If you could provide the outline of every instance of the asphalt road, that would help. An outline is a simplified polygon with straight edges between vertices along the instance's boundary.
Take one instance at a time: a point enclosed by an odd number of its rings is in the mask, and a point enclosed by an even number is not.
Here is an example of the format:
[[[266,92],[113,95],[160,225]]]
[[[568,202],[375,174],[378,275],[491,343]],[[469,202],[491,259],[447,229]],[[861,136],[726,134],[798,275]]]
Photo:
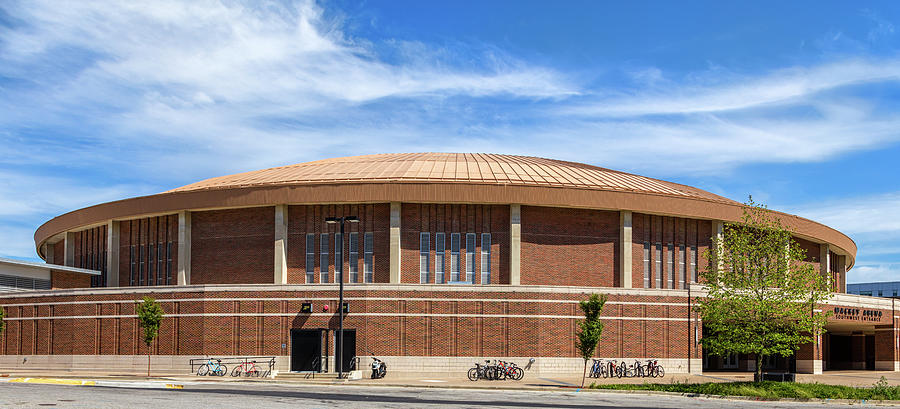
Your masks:
[[[492,390],[429,388],[409,388],[350,386],[229,384],[201,385],[185,385],[185,389],[145,389],[5,383],[0,385],[0,407],[7,408],[187,408],[209,407],[245,409],[249,407],[270,408],[374,408],[470,407],[474,406],[504,408],[570,408],[593,407],[637,408],[805,408],[818,407],[822,403],[738,401],[653,395],[564,391]]]

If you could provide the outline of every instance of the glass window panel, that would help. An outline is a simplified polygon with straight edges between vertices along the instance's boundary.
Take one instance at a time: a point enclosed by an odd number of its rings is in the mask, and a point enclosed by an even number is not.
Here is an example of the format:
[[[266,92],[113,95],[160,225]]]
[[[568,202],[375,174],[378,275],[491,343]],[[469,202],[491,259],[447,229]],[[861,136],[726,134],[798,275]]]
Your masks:
[[[315,279],[315,233],[307,233],[306,236],[306,248],[305,267],[306,283],[314,283]]]
[[[348,237],[349,241],[349,256],[348,261],[349,275],[349,279],[351,283],[358,283],[358,265],[359,261],[358,252],[358,232],[351,232]]]
[[[329,283],[329,233],[321,233],[320,236],[320,283]]]
[[[674,288],[674,276],[675,272],[674,267],[674,246],[671,242],[667,245],[666,258],[667,261],[666,266],[667,288],[672,289]]]
[[[655,243],[654,261],[656,273],[655,278],[655,288],[662,288],[663,283],[662,278],[663,274],[662,263],[662,247],[661,243]]]
[[[491,269],[491,265],[490,261],[491,257],[491,236],[488,232],[481,235],[481,284],[490,284]]]
[[[445,269],[445,237],[444,233],[436,233],[435,238],[435,283],[442,284],[444,283],[445,275],[444,277]]]
[[[430,233],[424,232],[420,232],[420,283],[429,283],[430,261]]]
[[[337,283],[343,280],[344,265],[343,261],[343,244],[342,237],[341,233],[335,233],[335,246],[334,244],[335,252],[334,251],[335,259],[334,267],[335,275],[335,282]]]
[[[451,233],[451,273],[450,282],[456,282],[460,280],[460,256],[460,233]]]
[[[474,283],[475,258],[476,244],[476,238],[474,233],[466,233],[466,282]]]
[[[686,258],[685,245],[679,245],[679,257],[678,255],[679,262],[677,280],[677,288],[682,289],[684,288]]]
[[[651,274],[650,244],[649,242],[644,242],[643,251],[643,287],[646,288],[650,288]]]
[[[367,231],[364,235],[364,281],[367,283],[373,283],[374,259],[374,254],[373,233]]]

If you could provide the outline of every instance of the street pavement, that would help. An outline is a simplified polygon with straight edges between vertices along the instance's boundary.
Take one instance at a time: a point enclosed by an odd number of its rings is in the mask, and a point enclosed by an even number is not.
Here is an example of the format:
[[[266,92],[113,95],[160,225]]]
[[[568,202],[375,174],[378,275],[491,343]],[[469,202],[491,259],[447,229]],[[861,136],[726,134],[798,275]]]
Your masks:
[[[263,408],[411,408],[444,407],[457,408],[477,406],[504,408],[579,408],[583,407],[638,408],[808,408],[821,406],[823,402],[774,402],[645,394],[566,390],[496,390],[412,387],[386,387],[359,385],[320,385],[230,382],[226,383],[186,383],[183,389],[136,389],[94,386],[82,386],[18,383],[0,383],[0,408],[146,408],[195,408],[199,407],[238,408],[258,407]],[[855,402],[854,406],[870,406]]]

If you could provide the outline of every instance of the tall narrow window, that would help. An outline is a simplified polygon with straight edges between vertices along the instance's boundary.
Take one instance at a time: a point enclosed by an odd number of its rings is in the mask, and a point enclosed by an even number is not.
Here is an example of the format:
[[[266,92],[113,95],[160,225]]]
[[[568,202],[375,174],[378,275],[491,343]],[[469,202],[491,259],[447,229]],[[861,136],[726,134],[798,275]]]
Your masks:
[[[154,285],[155,281],[154,282],[155,276],[154,278],[155,272],[155,247],[153,243],[149,244],[148,261],[148,265],[149,267],[147,273],[147,285]]]
[[[315,233],[307,233],[306,236],[306,255],[305,259],[306,273],[306,283],[314,283],[315,279]]]
[[[322,233],[320,236],[320,283],[329,283],[329,233]]]
[[[131,244],[130,248],[130,252],[129,259],[130,263],[129,280],[131,286],[135,286],[136,282],[135,279],[136,265],[135,250],[135,246]]]
[[[139,286],[143,286],[144,284],[145,259],[144,261],[145,256],[144,245],[139,245],[139,261],[138,280]]]
[[[456,282],[460,281],[460,266],[461,262],[460,257],[460,233],[451,233],[451,265],[450,282]]]
[[[343,281],[343,273],[345,269],[343,263],[343,246],[342,235],[339,233],[335,233],[335,255],[334,263],[335,279],[336,284]]]
[[[662,247],[661,243],[655,243],[655,251],[653,257],[656,272],[655,279],[655,288],[662,288],[663,284],[662,275],[663,277],[662,260]]]
[[[349,274],[349,279],[351,283],[358,283],[358,266],[359,262],[358,255],[358,232],[351,232],[348,237],[349,241],[349,256],[348,260]]]
[[[650,242],[644,242],[643,245],[643,288],[650,288],[650,283],[652,274],[650,254]]]
[[[689,260],[690,260],[690,266],[691,282],[695,283],[698,281],[697,274],[697,246],[691,246],[691,252]]]
[[[166,258],[167,262],[166,269],[166,284],[171,286],[172,282],[172,241],[167,242],[166,253]]]
[[[685,245],[681,244],[679,247],[679,257],[678,255],[679,262],[677,280],[677,289],[684,289],[686,258]]]
[[[430,233],[426,232],[420,232],[420,283],[429,283],[430,261]]]
[[[373,232],[366,232],[364,235],[364,281],[367,283],[373,283],[374,259],[374,255]]]
[[[157,255],[158,259],[157,268],[157,284],[162,286],[165,282],[165,275],[164,267],[165,263],[164,242],[160,242],[157,246]]]
[[[481,284],[490,284],[491,268],[490,258],[491,254],[491,237],[490,233],[482,233],[481,238]]]
[[[667,284],[667,288],[674,289],[674,276],[675,272],[674,265],[674,246],[672,243],[668,243],[667,247],[666,256],[667,263],[666,270]]]
[[[466,233],[466,282],[474,283],[475,257],[476,238],[474,233]]]
[[[435,283],[440,284],[444,284],[445,274],[445,237],[444,233],[436,233],[435,238]]]

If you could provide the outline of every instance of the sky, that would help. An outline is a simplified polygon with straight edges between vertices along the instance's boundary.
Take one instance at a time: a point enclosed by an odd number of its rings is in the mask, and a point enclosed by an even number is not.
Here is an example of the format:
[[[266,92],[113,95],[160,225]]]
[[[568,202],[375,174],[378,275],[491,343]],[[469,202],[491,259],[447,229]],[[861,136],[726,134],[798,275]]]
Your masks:
[[[750,196],[772,208],[820,221],[849,235],[860,246],[855,267],[848,274],[848,282],[900,280],[900,3],[827,1],[687,2],[406,1],[240,2],[158,0],[152,2],[7,0],[0,3],[0,257],[37,260],[32,236],[37,227],[59,214],[102,202],[166,191],[205,178],[332,157],[392,152],[484,152],[537,156],[581,162],[691,185],[742,202]]]

